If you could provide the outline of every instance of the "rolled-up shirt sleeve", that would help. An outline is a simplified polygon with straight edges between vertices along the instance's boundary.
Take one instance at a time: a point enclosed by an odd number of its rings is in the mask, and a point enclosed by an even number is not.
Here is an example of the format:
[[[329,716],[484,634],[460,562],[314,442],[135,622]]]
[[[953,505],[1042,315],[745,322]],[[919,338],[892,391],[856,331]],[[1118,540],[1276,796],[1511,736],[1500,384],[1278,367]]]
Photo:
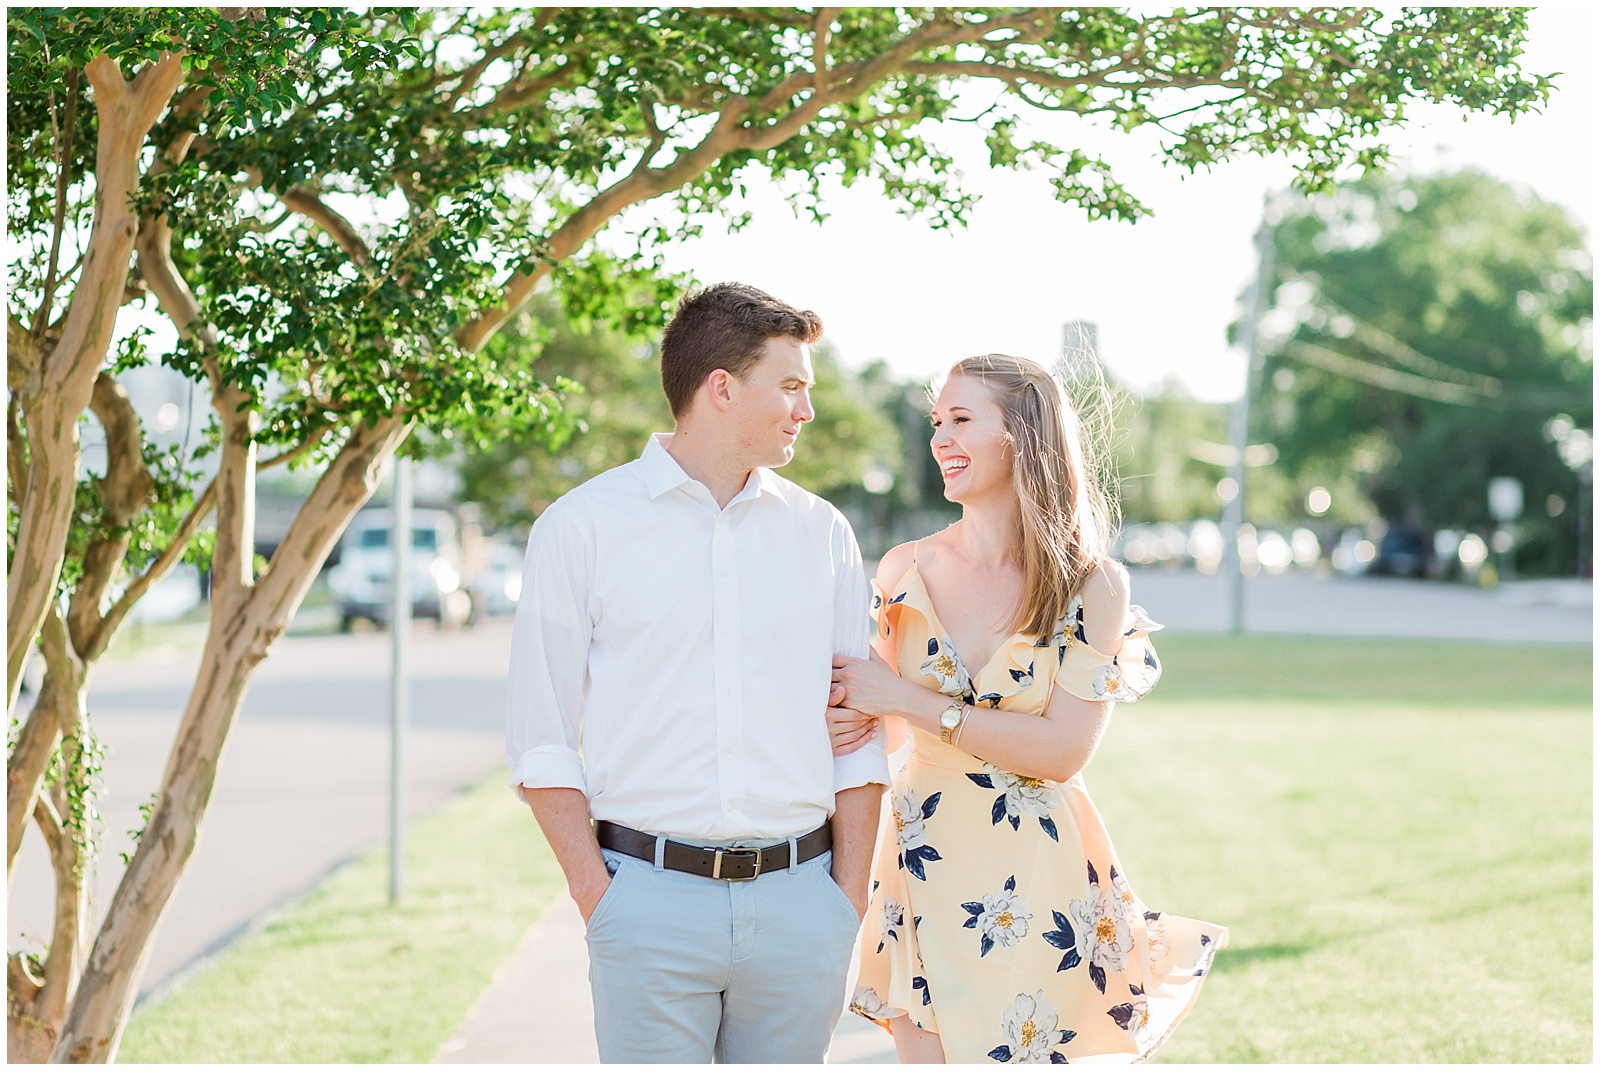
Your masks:
[[[592,621],[590,598],[594,546],[584,529],[583,518],[559,502],[547,509],[533,525],[524,561],[523,584],[514,624],[509,672],[506,756],[513,773],[508,784],[520,795],[520,786],[536,788],[565,787],[587,792],[579,748]]]
[[[834,529],[835,593],[835,613],[834,634],[835,652],[857,658],[869,658],[873,628],[870,616],[870,593],[858,544],[847,521],[840,515]],[[871,783],[886,785],[890,783],[883,733],[881,729],[871,740],[853,752],[834,758],[835,793]]]

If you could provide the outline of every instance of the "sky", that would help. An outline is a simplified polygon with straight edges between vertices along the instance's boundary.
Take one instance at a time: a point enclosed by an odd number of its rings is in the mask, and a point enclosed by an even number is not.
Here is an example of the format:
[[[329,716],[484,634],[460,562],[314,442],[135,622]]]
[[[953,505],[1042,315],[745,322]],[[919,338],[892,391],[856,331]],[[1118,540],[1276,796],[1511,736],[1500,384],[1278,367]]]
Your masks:
[[[1192,176],[1158,160],[1153,136],[1112,134],[1075,117],[1047,117],[1057,136],[1104,154],[1116,174],[1155,214],[1134,224],[1086,220],[1081,209],[1053,201],[1043,176],[989,169],[986,150],[965,126],[943,143],[957,153],[966,188],[984,196],[968,227],[951,234],[897,214],[873,183],[828,189],[823,202],[832,215],[822,225],[795,216],[772,181],[756,176],[746,201],[756,219],[737,235],[713,223],[702,237],[669,247],[666,264],[705,283],[742,280],[819,314],[843,362],[856,368],[881,358],[906,379],[929,379],[962,356],[999,351],[1051,362],[1060,352],[1063,322],[1079,318],[1097,323],[1101,355],[1118,381],[1145,393],[1174,377],[1202,401],[1231,401],[1242,389],[1244,358],[1226,343],[1226,329],[1255,270],[1252,241],[1267,195],[1287,187],[1293,172],[1285,158],[1243,158]],[[1389,136],[1397,171],[1420,173],[1474,166],[1566,207],[1592,236],[1594,211],[1595,19],[1588,7],[1539,7],[1532,12],[1524,71],[1561,74],[1544,112],[1511,120],[1444,106],[1413,107],[1406,125]],[[654,211],[643,205],[617,223],[635,227]]]

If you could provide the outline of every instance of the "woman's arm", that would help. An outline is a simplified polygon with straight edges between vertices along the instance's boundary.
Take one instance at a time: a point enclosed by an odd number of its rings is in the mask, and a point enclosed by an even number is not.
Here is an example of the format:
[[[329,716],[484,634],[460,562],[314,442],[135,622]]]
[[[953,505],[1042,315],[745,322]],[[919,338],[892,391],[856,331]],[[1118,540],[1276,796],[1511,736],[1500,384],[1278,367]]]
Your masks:
[[[886,726],[878,717],[842,705],[844,698],[844,688],[836,682],[831,689],[826,716],[832,749],[835,757],[853,752],[881,732],[886,732],[886,746],[892,751],[905,741],[903,725]],[[878,590],[891,598],[895,584],[904,578],[914,561],[915,543],[904,543],[893,548],[881,559],[875,578]],[[886,637],[880,627],[875,629],[872,644],[873,653],[893,669],[895,659],[892,637]],[[884,611],[880,607],[878,621]]]
[[[1112,703],[1085,701],[1058,687],[1041,716],[979,706],[969,711],[957,743],[975,756],[1019,775],[1064,781],[1082,770],[1094,753],[1109,718]],[[882,663],[836,658],[834,680],[845,687],[847,705],[876,716],[897,715],[933,735],[939,734],[938,716],[952,703],[950,697],[919,684],[896,677]],[[1088,579],[1083,590],[1085,632],[1091,645],[1106,655],[1119,652],[1128,603],[1126,578],[1120,567],[1107,562]]]

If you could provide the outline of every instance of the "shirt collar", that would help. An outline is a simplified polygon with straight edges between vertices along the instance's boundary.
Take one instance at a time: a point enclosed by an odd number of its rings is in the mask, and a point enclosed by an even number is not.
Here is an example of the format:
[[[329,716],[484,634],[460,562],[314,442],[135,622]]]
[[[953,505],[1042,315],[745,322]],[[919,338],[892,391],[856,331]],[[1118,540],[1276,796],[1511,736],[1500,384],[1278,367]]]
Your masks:
[[[656,499],[670,491],[690,483],[697,483],[667,450],[664,443],[671,437],[666,433],[654,433],[649,437],[640,458],[640,464],[649,495]],[[738,494],[728,502],[728,506],[761,495],[773,495],[781,501],[787,501],[780,478],[769,469],[758,467]]]

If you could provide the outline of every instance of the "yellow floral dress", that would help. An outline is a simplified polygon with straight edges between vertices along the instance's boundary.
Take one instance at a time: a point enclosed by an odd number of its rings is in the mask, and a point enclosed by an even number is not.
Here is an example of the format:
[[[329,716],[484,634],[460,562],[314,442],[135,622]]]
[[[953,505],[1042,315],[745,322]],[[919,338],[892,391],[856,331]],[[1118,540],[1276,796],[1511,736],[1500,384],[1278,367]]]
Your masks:
[[[881,1024],[904,1013],[919,1027],[939,1033],[948,1062],[1077,1062],[1088,1057],[1130,1062],[1150,1056],[1190,1007],[1228,930],[1220,926],[1150,911],[1132,891],[1080,774],[1060,783],[1015,775],[910,726],[911,750],[895,780],[880,840],[851,1010]],[[1161,628],[1133,605],[1120,654],[1108,658],[1086,643],[1079,599],[1046,644],[1015,635],[975,674],[969,674],[937,619],[915,563],[891,594],[873,586],[878,649],[900,675],[981,707],[1042,714],[1056,685],[1085,700],[1136,701],[1148,692],[1161,673],[1148,633]]]

